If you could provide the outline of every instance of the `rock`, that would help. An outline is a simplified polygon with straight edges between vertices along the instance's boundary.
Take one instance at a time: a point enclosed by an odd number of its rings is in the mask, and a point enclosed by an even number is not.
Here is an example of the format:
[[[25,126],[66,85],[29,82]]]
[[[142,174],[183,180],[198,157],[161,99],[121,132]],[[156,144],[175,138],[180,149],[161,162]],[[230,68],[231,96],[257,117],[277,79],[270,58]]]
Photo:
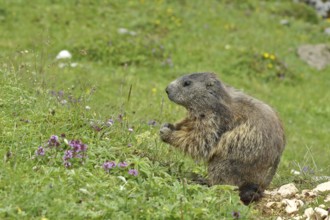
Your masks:
[[[325,210],[321,208],[317,207],[313,210],[323,219],[326,218],[328,215],[328,211]]]
[[[324,202],[330,202],[330,194],[328,194],[325,199]]]
[[[290,200],[288,199],[284,199],[283,198],[282,203],[286,205],[285,211],[289,214],[291,214],[296,212],[300,209],[298,208],[301,207],[304,203],[300,200],[294,199]]]
[[[330,10],[330,2],[319,0],[305,0],[303,1],[313,7],[316,11],[321,17],[326,18],[329,16]]]
[[[304,216],[306,217],[306,220],[308,220],[312,219],[315,213],[316,212],[312,209],[314,208],[309,207],[311,208],[307,208],[304,212]]]
[[[289,200],[285,202],[287,205],[285,209],[286,213],[291,214],[297,212],[299,210],[296,204],[290,200]]]
[[[71,53],[67,50],[63,50],[59,52],[59,53],[56,57],[56,59],[71,59],[72,57]]]
[[[318,185],[317,186],[317,187],[312,190],[315,192],[325,192],[330,191],[330,181],[324,183],[322,183]]]
[[[278,208],[282,207],[282,202],[268,202],[266,205],[267,208]]]
[[[279,188],[277,192],[279,194],[284,197],[291,196],[297,193],[298,191],[298,190],[293,183],[289,183],[289,184],[284,185]]]
[[[312,179],[316,181],[330,181],[330,176],[313,176]]]
[[[276,203],[274,202],[268,202],[266,205],[266,207],[270,208]]]
[[[317,207],[324,209],[325,209],[325,205],[323,204],[321,204]]]
[[[277,195],[277,193],[278,189],[275,189],[271,191],[267,190],[265,190],[264,193],[265,195],[269,195],[273,196]]]
[[[302,193],[301,193],[303,197],[309,197],[313,198],[317,196],[317,193],[311,190],[304,189],[303,191],[302,189]]]
[[[297,52],[300,58],[305,61],[308,65],[317,69],[320,70],[324,69],[326,66],[330,64],[330,46],[329,46],[325,44],[319,44],[317,45],[303,45],[298,48]]]
[[[301,200],[296,200],[296,202],[298,205],[298,207],[302,207],[304,204],[305,203]]]
[[[330,28],[325,28],[324,33],[330,36]]]

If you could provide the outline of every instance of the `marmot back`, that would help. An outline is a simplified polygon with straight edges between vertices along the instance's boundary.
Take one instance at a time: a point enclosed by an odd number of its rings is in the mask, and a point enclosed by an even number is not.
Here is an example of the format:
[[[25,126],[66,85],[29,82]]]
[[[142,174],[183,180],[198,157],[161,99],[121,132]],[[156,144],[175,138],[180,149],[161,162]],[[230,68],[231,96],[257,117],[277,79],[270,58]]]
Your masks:
[[[161,140],[182,150],[196,159],[202,159],[208,162],[208,179],[210,185],[219,184],[227,184],[239,186],[241,200],[246,204],[260,199],[264,190],[270,183],[275,173],[285,146],[285,139],[283,127],[277,114],[270,106],[235,89],[222,83],[213,73],[196,73],[184,76],[170,83],[166,90],[170,100],[186,108],[188,112],[187,118],[173,125],[168,123],[163,125],[160,131]]]

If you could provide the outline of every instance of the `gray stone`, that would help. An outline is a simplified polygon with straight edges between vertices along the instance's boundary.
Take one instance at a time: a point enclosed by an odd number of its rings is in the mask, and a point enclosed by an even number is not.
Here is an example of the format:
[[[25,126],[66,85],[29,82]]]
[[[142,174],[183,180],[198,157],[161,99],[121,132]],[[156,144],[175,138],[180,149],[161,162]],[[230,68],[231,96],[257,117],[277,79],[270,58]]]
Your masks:
[[[324,33],[328,35],[330,35],[330,28],[328,27],[329,28],[325,28]]]
[[[298,190],[294,184],[293,183],[289,183],[289,184],[284,185],[279,188],[277,192],[279,194],[284,197],[291,196],[297,193],[298,191]]]
[[[316,45],[303,45],[298,48],[297,52],[300,58],[305,61],[308,65],[317,69],[320,70],[324,69],[326,66],[330,64],[330,46],[323,44],[320,44]]]
[[[313,191],[318,192],[325,192],[330,191],[330,180],[329,182],[325,182],[318,185],[317,186],[317,187],[313,189]]]

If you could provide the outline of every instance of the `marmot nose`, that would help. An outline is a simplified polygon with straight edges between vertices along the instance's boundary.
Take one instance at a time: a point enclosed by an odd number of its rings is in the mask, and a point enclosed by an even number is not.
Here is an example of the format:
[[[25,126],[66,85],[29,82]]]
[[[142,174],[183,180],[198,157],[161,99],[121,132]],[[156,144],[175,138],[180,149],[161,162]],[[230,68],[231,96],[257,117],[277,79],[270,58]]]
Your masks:
[[[169,93],[169,88],[167,86],[165,90],[168,95]]]

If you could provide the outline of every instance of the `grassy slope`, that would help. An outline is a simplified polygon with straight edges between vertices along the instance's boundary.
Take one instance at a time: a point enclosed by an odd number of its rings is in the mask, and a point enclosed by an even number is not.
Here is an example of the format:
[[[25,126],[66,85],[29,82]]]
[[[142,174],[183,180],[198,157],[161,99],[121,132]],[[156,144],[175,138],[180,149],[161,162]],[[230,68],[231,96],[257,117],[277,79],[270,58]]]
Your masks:
[[[243,217],[259,216],[258,211],[240,205],[236,193],[227,187],[219,186],[209,188],[187,183],[191,171],[205,176],[204,166],[189,159],[160,142],[157,136],[159,126],[162,122],[178,120],[184,113],[183,109],[169,102],[162,90],[170,81],[184,73],[202,71],[215,71],[226,82],[272,104],[279,112],[286,127],[288,142],[278,173],[273,182],[273,187],[293,180],[300,181],[302,187],[317,184],[306,177],[292,177],[289,170],[308,166],[319,175],[330,175],[329,162],[325,157],[329,147],[330,110],[328,106],[330,78],[326,71],[315,71],[299,60],[295,53],[297,46],[306,43],[325,43],[328,39],[322,32],[325,22],[319,20],[305,7],[288,2],[228,1],[121,1],[39,1],[26,3],[22,1],[3,1],[0,6],[0,51],[1,63],[0,108],[1,126],[0,151],[2,156],[0,190],[0,218],[81,218],[147,218],[189,219],[196,218],[209,219],[230,218],[233,211],[239,211]],[[44,145],[51,135],[65,133],[68,139],[80,139],[89,145],[88,158],[83,165],[76,162],[73,169],[65,169],[62,164],[62,151],[54,158],[55,152],[48,152],[46,157],[35,158],[34,153],[39,145]],[[109,175],[102,170],[102,163],[107,160],[126,161],[140,173],[137,177],[130,176],[125,169],[114,169]],[[73,53],[72,62],[78,62],[78,68],[59,68],[55,56],[61,49],[67,49]],[[53,91],[63,90],[67,101],[69,94],[81,98],[81,102],[63,105],[49,93]],[[116,123],[97,132],[90,124],[101,127],[103,122],[112,117]],[[277,55],[272,68],[266,66],[272,61],[261,58],[265,52]],[[137,32],[136,36],[118,34],[117,30],[122,27]],[[275,75],[276,67],[285,73],[285,80],[279,80]],[[290,26],[281,26],[279,22],[283,18],[290,20]],[[119,188],[125,183],[117,176],[122,176],[128,181],[123,191]],[[146,125],[152,119],[158,121],[155,127]],[[123,122],[116,119],[119,114],[124,114]],[[286,62],[287,69],[280,65],[276,61]],[[127,129],[131,127],[135,130],[132,134]],[[84,110],[87,105],[91,107],[90,111]]]

